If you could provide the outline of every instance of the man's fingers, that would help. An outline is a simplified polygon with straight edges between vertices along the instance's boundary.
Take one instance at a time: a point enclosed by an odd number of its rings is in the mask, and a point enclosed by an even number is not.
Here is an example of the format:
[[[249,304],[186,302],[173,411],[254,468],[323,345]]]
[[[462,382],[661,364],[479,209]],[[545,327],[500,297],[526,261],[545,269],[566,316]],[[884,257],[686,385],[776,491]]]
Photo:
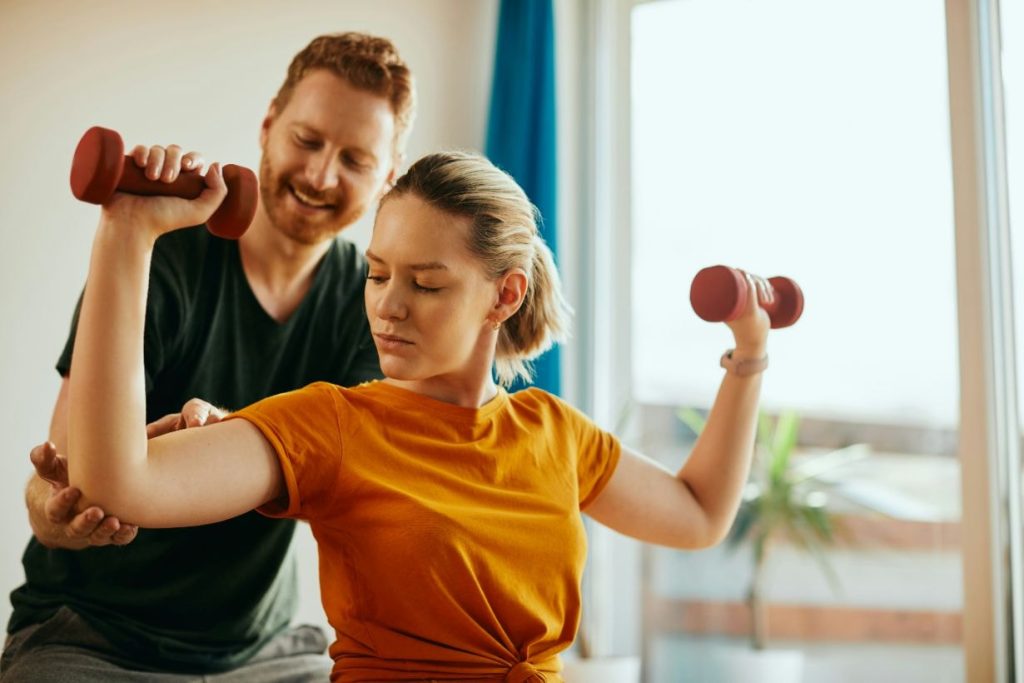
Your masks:
[[[132,542],[135,538],[138,532],[138,528],[136,525],[122,524],[120,528],[111,538],[111,542],[115,545],[126,545]]]
[[[146,425],[147,437],[150,439],[184,428],[185,425],[181,414],[169,414],[151,423]]]
[[[66,459],[57,454],[55,445],[51,442],[47,442],[35,447],[30,453],[30,459],[37,472],[38,476],[57,486],[66,486],[68,482],[67,466]]]
[[[116,517],[106,517],[100,508],[93,506],[71,518],[74,507],[81,495],[77,488],[67,487],[50,496],[44,506],[45,514],[50,523],[63,526],[65,537],[75,540],[87,540],[92,546],[103,546],[113,544],[123,545],[132,541],[137,533],[137,528],[133,525],[123,525]]]
[[[86,539],[94,532],[103,520],[104,516],[102,510],[96,507],[91,507],[76,516],[66,525],[66,534],[69,538],[76,539]]]
[[[228,413],[199,398],[193,398],[184,405],[180,414],[169,414],[147,425],[147,437],[151,438],[182,429],[202,426],[219,422]]]
[[[89,535],[88,539],[90,544],[96,546],[103,546],[111,544],[113,535],[120,530],[120,524],[116,517],[108,517],[102,520]]]
[[[200,426],[204,425],[209,414],[209,404],[199,399],[192,399],[183,406],[181,415],[184,423],[188,428]]]
[[[180,414],[169,414],[147,425],[147,437],[151,438],[182,429],[202,426],[219,422],[228,413],[199,398],[194,398],[185,403]]]
[[[30,460],[36,468],[38,473],[42,474],[42,470],[48,469],[49,463],[56,454],[56,450],[55,445],[51,442],[47,441],[34,447],[30,452]]]
[[[123,546],[133,541],[137,534],[139,528],[135,525],[124,524],[114,517],[107,517],[102,522],[89,537],[89,543],[93,546],[99,546],[116,545]]]
[[[187,427],[195,427],[220,422],[223,416],[228,413],[199,398],[193,398],[183,406],[181,415],[184,423]]]
[[[53,524],[62,524],[66,523],[72,511],[80,496],[78,488],[66,487],[50,495],[44,504],[44,513],[48,521]]]

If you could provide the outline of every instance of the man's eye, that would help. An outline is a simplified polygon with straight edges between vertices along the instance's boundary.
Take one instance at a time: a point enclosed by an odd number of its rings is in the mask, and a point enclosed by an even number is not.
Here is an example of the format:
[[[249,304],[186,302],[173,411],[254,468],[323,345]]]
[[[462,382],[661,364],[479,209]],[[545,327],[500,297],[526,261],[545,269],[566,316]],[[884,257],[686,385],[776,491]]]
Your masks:
[[[358,170],[367,170],[370,168],[370,164],[354,157],[350,156],[345,156],[345,162],[351,167]]]

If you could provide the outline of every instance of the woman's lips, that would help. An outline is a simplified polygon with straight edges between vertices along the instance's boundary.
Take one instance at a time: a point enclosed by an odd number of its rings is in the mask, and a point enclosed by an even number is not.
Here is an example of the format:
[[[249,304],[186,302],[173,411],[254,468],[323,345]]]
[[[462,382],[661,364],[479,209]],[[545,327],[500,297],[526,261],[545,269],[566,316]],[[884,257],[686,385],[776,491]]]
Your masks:
[[[394,335],[379,333],[375,333],[374,336],[377,341],[378,347],[387,350],[398,350],[407,348],[413,345],[411,341]]]

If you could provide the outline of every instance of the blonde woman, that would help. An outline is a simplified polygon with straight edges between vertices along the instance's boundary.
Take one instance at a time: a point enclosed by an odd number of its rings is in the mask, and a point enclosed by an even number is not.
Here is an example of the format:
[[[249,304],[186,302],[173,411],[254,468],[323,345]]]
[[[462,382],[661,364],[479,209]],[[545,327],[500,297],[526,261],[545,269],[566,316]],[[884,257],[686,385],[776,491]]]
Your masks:
[[[501,386],[528,372],[525,364],[565,332],[569,321],[550,253],[537,233],[532,205],[513,180],[481,157],[445,152],[418,160],[381,202],[369,248],[365,306],[386,379],[349,389],[321,383],[261,401],[212,426],[169,434],[147,442],[144,422],[143,327],[150,252],[158,235],[205,220],[226,193],[217,164],[207,174],[208,190],[196,201],[119,195],[103,210],[95,241],[71,373],[70,468],[72,480],[92,501],[145,528],[201,525],[250,511],[308,520],[319,544],[322,601],[335,632],[333,681],[430,680],[560,681],[558,653],[571,645],[580,618],[580,583],[586,548],[581,512],[614,529],[647,542],[685,548],[708,547],[724,538],[737,509],[752,450],[760,382],[759,372],[727,370],[704,431],[680,472],[672,473],[627,448],[564,402],[535,388],[509,395]],[[753,298],[743,316],[729,324],[735,338],[734,360],[764,359],[769,319]],[[765,302],[764,282],[751,281]]]

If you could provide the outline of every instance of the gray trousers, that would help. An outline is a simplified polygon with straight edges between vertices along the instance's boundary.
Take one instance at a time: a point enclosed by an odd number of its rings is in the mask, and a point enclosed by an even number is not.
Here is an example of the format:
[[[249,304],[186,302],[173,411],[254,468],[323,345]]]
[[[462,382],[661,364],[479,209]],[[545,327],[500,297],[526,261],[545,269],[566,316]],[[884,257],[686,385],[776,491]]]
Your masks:
[[[115,653],[109,641],[74,612],[65,607],[45,622],[27,627],[8,636],[0,662],[0,683],[268,683],[327,683],[333,662],[324,653],[327,642],[321,631],[313,626],[300,626],[286,630],[269,642],[246,664],[228,672],[204,675],[141,671]]]

